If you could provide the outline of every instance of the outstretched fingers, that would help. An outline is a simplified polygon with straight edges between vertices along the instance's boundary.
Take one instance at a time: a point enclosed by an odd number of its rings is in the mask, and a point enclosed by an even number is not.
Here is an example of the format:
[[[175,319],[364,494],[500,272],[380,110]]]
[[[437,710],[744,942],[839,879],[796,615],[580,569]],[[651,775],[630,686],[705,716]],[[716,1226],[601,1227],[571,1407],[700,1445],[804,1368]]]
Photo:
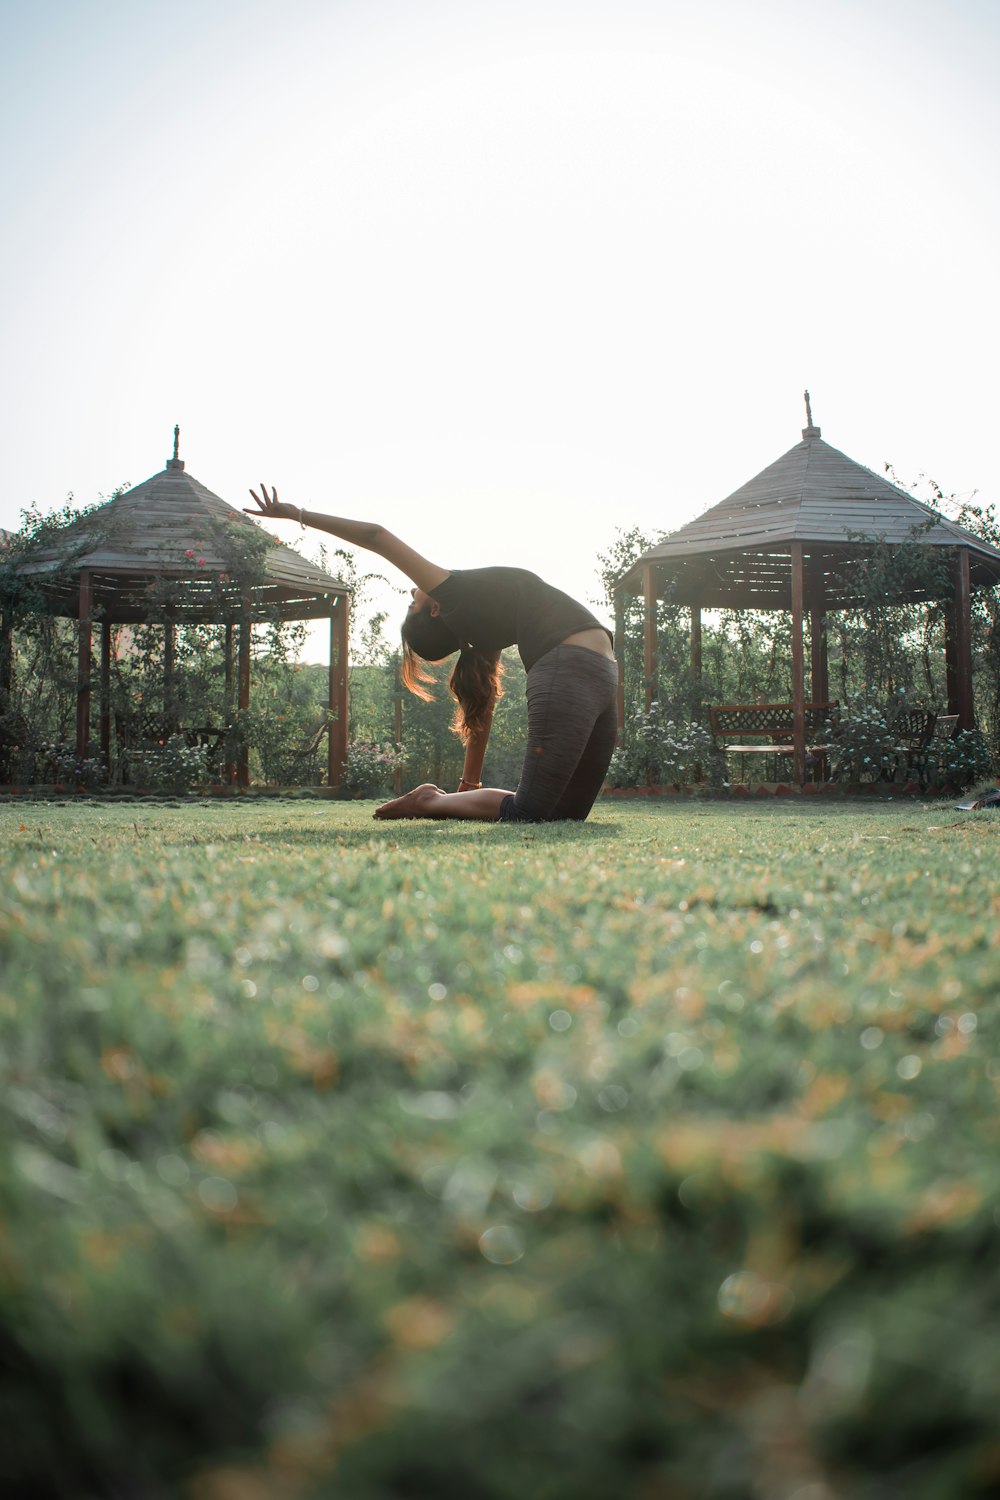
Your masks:
[[[245,512],[250,514],[261,513],[268,515],[277,515],[279,503],[276,487],[273,487],[269,496],[267,486],[262,483],[260,487],[261,491],[260,496],[252,487],[249,491],[257,506],[256,512],[248,507],[244,508]]]

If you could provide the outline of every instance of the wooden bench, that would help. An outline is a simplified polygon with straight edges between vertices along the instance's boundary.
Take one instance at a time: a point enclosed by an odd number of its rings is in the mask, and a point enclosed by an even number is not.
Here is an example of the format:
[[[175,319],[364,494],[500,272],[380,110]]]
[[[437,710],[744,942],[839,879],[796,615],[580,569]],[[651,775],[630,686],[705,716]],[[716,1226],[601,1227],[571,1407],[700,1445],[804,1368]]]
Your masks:
[[[936,715],[930,738],[928,742],[928,748],[932,748],[936,745],[949,741],[954,738],[958,730],[959,714],[955,713],[946,715]]]
[[[715,748],[725,755],[788,757],[793,755],[794,710],[790,703],[773,704],[725,705],[710,708],[710,722]],[[825,762],[825,754],[828,747],[824,731],[828,723],[836,724],[839,714],[839,702],[822,702],[805,704],[806,753],[812,758],[813,779],[819,779]]]
[[[918,756],[925,751],[933,734],[936,717],[933,711],[924,709],[905,709],[895,715],[889,722],[889,730],[895,742],[894,749],[905,761]]]
[[[957,731],[959,714],[935,715],[933,711],[917,709],[905,711],[893,720],[891,727],[897,743],[895,748],[904,772],[918,777],[921,782],[925,781],[934,750],[953,738]]]

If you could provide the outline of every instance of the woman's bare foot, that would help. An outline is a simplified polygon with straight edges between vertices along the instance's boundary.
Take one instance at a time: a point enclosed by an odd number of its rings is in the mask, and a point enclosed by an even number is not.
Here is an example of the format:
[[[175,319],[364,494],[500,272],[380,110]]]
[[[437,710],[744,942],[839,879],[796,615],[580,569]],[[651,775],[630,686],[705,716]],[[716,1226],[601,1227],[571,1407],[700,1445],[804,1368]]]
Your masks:
[[[375,810],[373,817],[377,819],[399,819],[435,817],[434,806],[438,799],[446,795],[442,789],[431,783],[426,783],[418,786],[402,796],[383,804]]]

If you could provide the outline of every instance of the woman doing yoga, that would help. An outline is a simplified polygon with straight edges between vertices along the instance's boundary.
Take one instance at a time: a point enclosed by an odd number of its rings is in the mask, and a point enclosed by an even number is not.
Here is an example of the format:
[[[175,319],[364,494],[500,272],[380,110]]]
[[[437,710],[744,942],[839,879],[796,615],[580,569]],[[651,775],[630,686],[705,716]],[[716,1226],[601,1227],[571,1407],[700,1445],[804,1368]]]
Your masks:
[[[375,818],[461,818],[488,821],[533,822],[586,819],[601,788],[616,741],[618,672],[611,633],[583,606],[528,571],[503,566],[451,571],[432,563],[380,525],[316,513],[278,500],[277,492],[262,486],[260,495],[250,490],[258,511],[271,519],[290,519],[376,553],[395,566],[413,582],[412,601],[403,625],[403,680],[411,691],[426,699],[432,678],[421,664],[440,662],[458,652],[448,685],[457,702],[456,727],[465,747],[462,779],[455,794],[426,783],[376,809]],[[482,787],[481,776],[495,704],[500,694],[500,652],[515,644],[527,673],[528,741],[517,791]]]

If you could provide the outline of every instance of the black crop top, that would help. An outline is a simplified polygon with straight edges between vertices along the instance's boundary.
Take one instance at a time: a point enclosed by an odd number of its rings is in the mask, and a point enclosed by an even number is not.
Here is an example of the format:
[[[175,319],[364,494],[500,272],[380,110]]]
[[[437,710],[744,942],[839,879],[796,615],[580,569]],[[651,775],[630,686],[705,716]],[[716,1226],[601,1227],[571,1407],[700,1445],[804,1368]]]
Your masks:
[[[440,604],[440,618],[459,639],[487,652],[515,644],[527,671],[546,653],[576,631],[603,627],[590,610],[528,570],[500,566],[454,571],[430,593]]]

